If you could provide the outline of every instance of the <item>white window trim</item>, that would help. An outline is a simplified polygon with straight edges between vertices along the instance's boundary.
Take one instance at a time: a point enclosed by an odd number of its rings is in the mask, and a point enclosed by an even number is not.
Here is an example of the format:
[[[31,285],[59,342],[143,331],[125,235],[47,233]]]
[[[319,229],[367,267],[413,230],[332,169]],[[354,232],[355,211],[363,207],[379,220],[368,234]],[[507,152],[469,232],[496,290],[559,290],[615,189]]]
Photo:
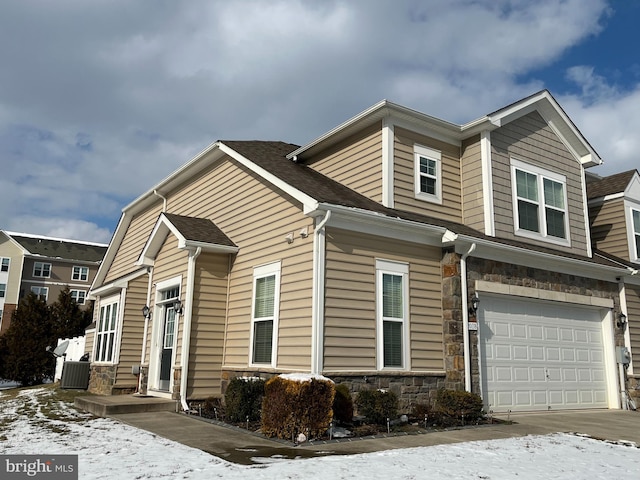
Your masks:
[[[34,289],[39,289],[39,291],[45,290],[44,298],[45,296],[44,300],[45,302],[48,301],[48,297],[49,289],[48,287],[40,286],[31,286],[30,288],[30,292],[35,294],[39,297],[43,294],[34,292]]]
[[[86,302],[87,294],[86,290],[72,289],[71,288],[70,293],[73,299],[73,292],[84,293],[83,302],[81,303],[76,300],[76,301],[78,304],[79,305],[84,305]]]
[[[72,269],[72,273],[71,277],[73,281],[77,281],[86,282],[89,280],[89,267],[83,266],[73,266]],[[76,279],[75,273],[75,269],[80,269],[80,274]],[[86,269],[86,279],[82,279],[82,271]]]
[[[376,357],[378,371],[379,370],[408,371],[411,367],[410,360],[410,339],[409,333],[410,329],[409,306],[409,265],[405,263],[379,259],[376,259],[376,337],[377,350]],[[384,367],[384,342],[382,284],[383,274],[402,275],[403,297],[403,333],[402,337],[403,341],[403,363],[402,367]]]
[[[523,162],[512,158],[511,161],[511,183],[513,210],[514,235],[562,246],[571,246],[570,234],[569,209],[566,176],[546,170]],[[516,170],[536,175],[537,179],[538,195],[538,219],[540,228],[540,232],[533,232],[528,230],[520,229],[519,224],[518,197],[517,193]],[[546,218],[543,179],[545,178],[563,184],[564,207],[564,218],[566,238],[564,239],[552,236],[547,234],[547,225]]]
[[[626,210],[628,238],[629,248],[629,257],[632,262],[640,262],[640,257],[637,256],[636,236],[634,228],[633,213],[635,211],[640,213],[640,205],[635,204],[625,201],[626,205],[625,211]]]
[[[270,366],[275,368],[277,364],[279,316],[280,302],[281,266],[281,261],[272,263],[254,268],[252,284],[251,321],[250,329],[249,362],[249,366]],[[254,317],[255,311],[256,279],[267,277],[275,274],[274,308],[273,317],[272,342],[271,363],[253,363],[254,354],[254,325],[256,321]]]
[[[119,345],[121,334],[123,310],[123,294],[118,294],[112,296],[99,299],[98,314],[94,336],[94,343],[92,355],[93,363],[100,365],[111,365],[119,363]],[[108,305],[116,305],[116,324],[114,330],[114,337],[112,357],[110,361],[102,360],[97,359],[99,340],[101,333],[100,328],[102,308]]]
[[[9,257],[0,257],[0,273],[3,273],[8,274],[10,270],[11,266],[11,258]],[[7,260],[7,270],[2,270],[2,262],[4,261]]]
[[[415,198],[433,203],[442,204],[442,155],[440,151],[420,145],[416,144],[414,146],[414,190]],[[436,161],[436,194],[430,194],[420,191],[420,181],[421,177],[420,168],[420,157],[431,159]]]
[[[51,277],[51,273],[52,267],[51,263],[45,262],[34,262],[33,267],[33,277],[36,278],[49,278]],[[36,275],[36,265],[39,265],[37,264],[42,265],[42,272],[44,269],[44,265],[48,265],[49,267],[48,272],[49,270],[49,274],[45,276],[46,275]]]

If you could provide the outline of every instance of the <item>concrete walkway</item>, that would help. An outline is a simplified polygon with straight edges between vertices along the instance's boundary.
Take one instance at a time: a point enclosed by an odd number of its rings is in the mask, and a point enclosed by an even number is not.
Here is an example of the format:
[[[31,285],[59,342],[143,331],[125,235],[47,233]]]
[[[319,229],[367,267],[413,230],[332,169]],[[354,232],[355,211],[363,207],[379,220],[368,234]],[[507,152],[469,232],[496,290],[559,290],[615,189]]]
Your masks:
[[[512,414],[509,419],[515,423],[488,425],[441,432],[360,439],[342,439],[338,441],[308,443],[295,447],[290,444],[265,438],[242,429],[214,424],[192,416],[168,412],[116,414],[112,417],[132,426],[152,432],[158,435],[204,451],[236,463],[251,464],[256,457],[270,457],[276,455],[286,458],[308,458],[324,455],[336,455],[366,453],[399,448],[406,448],[482,440],[486,440],[563,432],[584,434],[595,438],[613,441],[631,441],[640,446],[640,413],[616,410],[587,410],[581,411],[522,414]]]

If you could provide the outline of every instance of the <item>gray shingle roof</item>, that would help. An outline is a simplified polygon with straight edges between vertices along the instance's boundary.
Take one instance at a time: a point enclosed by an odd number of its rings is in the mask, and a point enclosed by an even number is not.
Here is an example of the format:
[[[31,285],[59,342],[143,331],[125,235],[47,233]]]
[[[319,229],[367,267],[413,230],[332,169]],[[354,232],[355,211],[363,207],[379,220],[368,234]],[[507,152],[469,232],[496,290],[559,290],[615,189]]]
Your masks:
[[[623,192],[629,184],[633,177],[638,172],[635,170],[629,170],[629,171],[618,173],[605,177],[600,180],[591,181],[587,185],[587,198],[592,199]]]
[[[217,245],[230,246],[234,247],[236,246],[212,221],[208,219],[178,215],[164,212],[163,214],[178,230],[186,240],[190,241],[206,243]]]
[[[295,145],[282,142],[260,141],[221,141],[221,142],[285,182],[320,202],[366,210],[394,218],[398,218],[423,224],[444,227],[457,234],[510,246],[608,266],[617,266],[615,262],[596,256],[592,258],[571,253],[518,241],[487,236],[481,232],[465,225],[424,215],[386,207],[325,176],[309,167],[303,164],[299,164],[285,158],[287,154],[299,148]]]
[[[26,236],[9,233],[12,239],[17,242],[32,255],[38,255],[53,258],[58,258],[60,259],[93,262],[99,262],[103,260],[107,247],[97,244],[79,242],[68,240],[50,238],[35,236]]]

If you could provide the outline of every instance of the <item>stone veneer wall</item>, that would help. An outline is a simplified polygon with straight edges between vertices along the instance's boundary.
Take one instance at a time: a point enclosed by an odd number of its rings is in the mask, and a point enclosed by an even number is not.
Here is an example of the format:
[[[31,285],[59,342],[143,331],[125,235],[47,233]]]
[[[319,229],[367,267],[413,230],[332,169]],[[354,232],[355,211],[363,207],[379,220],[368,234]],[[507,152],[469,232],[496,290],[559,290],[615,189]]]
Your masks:
[[[113,390],[113,386],[115,382],[116,372],[117,365],[92,365],[90,369],[90,375],[88,391],[95,394],[104,395],[111,395]]]

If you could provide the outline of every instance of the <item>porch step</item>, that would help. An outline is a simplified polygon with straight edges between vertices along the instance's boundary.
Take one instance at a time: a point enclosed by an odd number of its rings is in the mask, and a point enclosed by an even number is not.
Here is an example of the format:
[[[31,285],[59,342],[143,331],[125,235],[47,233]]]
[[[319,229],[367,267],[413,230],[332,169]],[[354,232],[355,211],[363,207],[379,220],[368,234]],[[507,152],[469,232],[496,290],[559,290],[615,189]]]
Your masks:
[[[117,414],[168,411],[175,412],[177,407],[177,401],[169,399],[147,396],[137,395],[92,396],[88,396],[76,397],[74,403],[75,407],[100,417],[107,417]]]

